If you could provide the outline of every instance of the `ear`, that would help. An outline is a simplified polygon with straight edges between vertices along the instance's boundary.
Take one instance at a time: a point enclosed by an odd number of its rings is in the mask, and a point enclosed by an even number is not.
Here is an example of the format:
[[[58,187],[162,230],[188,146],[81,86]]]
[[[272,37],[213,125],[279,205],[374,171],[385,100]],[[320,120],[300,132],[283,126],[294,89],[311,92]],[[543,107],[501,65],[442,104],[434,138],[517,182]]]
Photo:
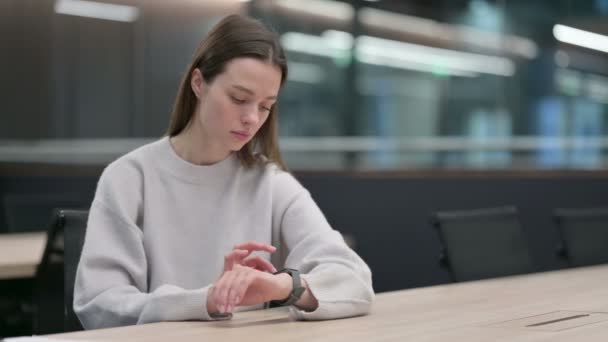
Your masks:
[[[191,78],[191,83],[190,81],[192,91],[193,91],[196,97],[200,99],[201,95],[205,93],[206,87],[206,83],[200,70],[200,69],[196,68],[192,71]]]

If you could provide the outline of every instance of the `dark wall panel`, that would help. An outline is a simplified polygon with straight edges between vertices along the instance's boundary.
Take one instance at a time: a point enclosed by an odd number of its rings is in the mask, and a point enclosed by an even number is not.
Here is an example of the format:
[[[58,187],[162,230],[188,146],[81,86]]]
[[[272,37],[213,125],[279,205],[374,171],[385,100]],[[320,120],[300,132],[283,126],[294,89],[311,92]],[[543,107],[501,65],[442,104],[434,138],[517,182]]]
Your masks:
[[[467,209],[515,204],[520,210],[521,220],[529,245],[536,270],[549,270],[566,266],[554,255],[558,239],[551,215],[553,208],[562,207],[584,207],[608,205],[608,177],[597,178],[577,177],[556,177],[546,178],[540,174],[534,178],[502,177],[468,177],[388,178],[349,176],[303,176],[299,179],[308,188],[335,228],[355,236],[357,240],[357,250],[373,269],[376,290],[382,291],[430,285],[447,282],[449,278],[438,262],[440,246],[437,234],[429,225],[429,217],[433,211]]]
[[[47,114],[51,105],[50,86],[50,72],[48,65],[51,55],[51,38],[50,25],[53,0],[1,0],[0,5],[0,97],[1,101],[0,112],[0,139],[26,139],[48,137],[49,133],[48,129],[50,118]]]
[[[563,268],[566,264],[555,255],[558,237],[551,215],[554,208],[573,207],[608,206],[608,176],[605,172],[575,173],[538,172],[532,175],[499,173],[475,174],[431,173],[427,175],[338,174],[295,173],[299,180],[308,188],[334,228],[355,238],[357,251],[369,264],[373,271],[375,290],[384,291],[446,283],[449,279],[447,272],[439,266],[438,258],[440,247],[438,237],[428,222],[433,211],[468,209],[494,206],[515,205],[520,209],[521,222],[532,254],[535,270],[539,271]],[[46,227],[53,204],[88,207],[93,197],[97,180],[102,168],[90,166],[84,169],[77,167],[55,167],[34,173],[30,167],[19,175],[14,174],[19,168],[0,168],[0,204],[14,206],[2,209],[0,217],[0,231],[30,230],[35,224],[42,229]],[[12,226],[16,222],[27,222],[28,227]]]

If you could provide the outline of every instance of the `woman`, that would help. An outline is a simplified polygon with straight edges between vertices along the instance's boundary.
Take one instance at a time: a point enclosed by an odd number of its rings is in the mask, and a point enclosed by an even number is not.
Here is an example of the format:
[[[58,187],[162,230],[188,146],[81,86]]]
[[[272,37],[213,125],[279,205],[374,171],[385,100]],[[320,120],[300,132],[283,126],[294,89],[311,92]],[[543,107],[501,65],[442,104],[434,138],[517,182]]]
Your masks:
[[[263,307],[268,301],[290,306],[290,313],[294,318],[316,320],[368,314],[374,295],[369,268],[344,242],[340,234],[332,229],[306,190],[286,170],[279,154],[277,127],[277,100],[279,89],[286,78],[287,64],[277,36],[257,21],[232,14],[216,25],[201,44],[181,83],[173,111],[168,136],[137,149],[111,163],[103,172],[90,211],[86,237],[75,283],[74,309],[86,329],[163,321],[228,319],[236,311]],[[274,265],[288,268],[278,272]],[[272,253],[274,266],[269,260]]]

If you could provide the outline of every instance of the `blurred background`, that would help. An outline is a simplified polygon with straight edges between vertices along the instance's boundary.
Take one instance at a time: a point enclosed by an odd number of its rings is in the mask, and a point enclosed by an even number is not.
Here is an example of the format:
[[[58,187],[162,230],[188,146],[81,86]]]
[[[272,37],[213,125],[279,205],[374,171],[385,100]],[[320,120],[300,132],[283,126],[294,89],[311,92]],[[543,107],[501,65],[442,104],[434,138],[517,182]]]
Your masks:
[[[290,76],[280,96],[280,123],[283,151],[292,169],[355,170],[382,170],[454,168],[495,169],[600,169],[606,166],[608,89],[608,41],[608,0],[431,0],[336,1],[332,0],[138,0],[107,1],[47,0],[0,0],[2,48],[0,68],[2,112],[0,159],[5,160],[40,159],[98,163],[164,134],[178,83],[198,43],[213,24],[228,13],[245,13],[261,19],[278,31],[289,57]],[[90,141],[103,138],[103,145]]]
[[[289,61],[289,77],[279,95],[280,148],[289,167],[312,194],[332,225],[371,266],[376,292],[447,283],[454,280],[439,262],[443,244],[429,220],[439,210],[459,210],[509,205],[517,208],[533,271],[553,270],[571,266],[555,248],[563,241],[553,219],[555,208],[608,207],[608,0],[250,0],[0,0],[0,337],[62,330],[63,274],[61,269],[46,278],[39,261],[56,245],[44,245],[57,225],[52,214],[54,208],[89,208],[98,178],[108,162],[165,134],[178,84],[196,48],[209,29],[225,15],[239,12],[262,20],[279,33]]]

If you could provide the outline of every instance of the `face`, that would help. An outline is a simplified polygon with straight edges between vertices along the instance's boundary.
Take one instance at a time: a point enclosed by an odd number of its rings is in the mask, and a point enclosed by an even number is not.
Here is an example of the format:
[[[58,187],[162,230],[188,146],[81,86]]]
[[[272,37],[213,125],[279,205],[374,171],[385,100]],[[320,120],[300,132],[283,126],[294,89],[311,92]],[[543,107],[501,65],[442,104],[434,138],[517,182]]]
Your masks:
[[[209,83],[205,82],[199,70],[194,70],[191,87],[198,98],[195,121],[199,126],[206,144],[217,151],[238,151],[251,139],[268,118],[270,110],[276,101],[281,81],[281,72],[280,68],[270,63],[252,58],[236,58],[226,64],[224,72],[218,75]]]

